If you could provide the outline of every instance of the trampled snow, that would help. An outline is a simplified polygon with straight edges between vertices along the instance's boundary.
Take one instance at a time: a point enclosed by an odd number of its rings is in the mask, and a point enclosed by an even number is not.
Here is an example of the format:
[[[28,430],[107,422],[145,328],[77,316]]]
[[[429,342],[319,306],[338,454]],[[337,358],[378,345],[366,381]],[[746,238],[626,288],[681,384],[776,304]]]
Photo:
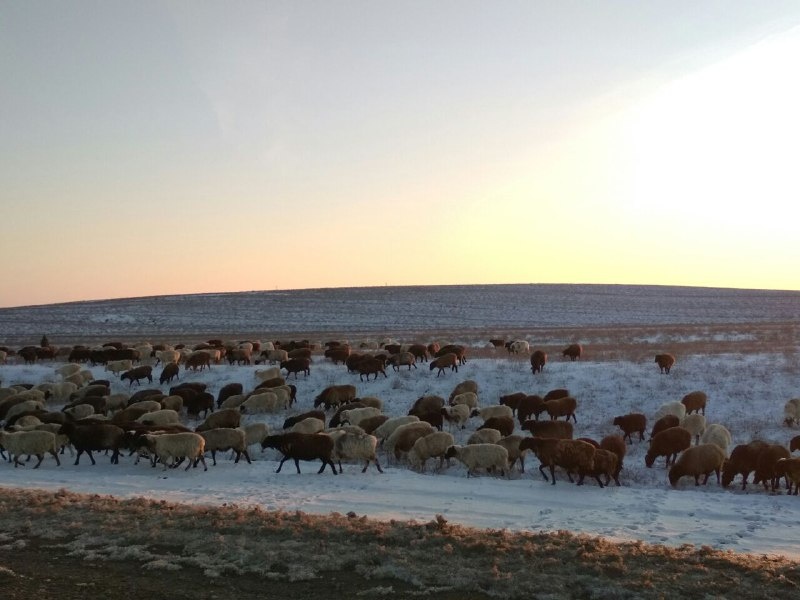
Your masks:
[[[316,513],[353,512],[381,519],[429,520],[439,513],[449,520],[475,526],[519,530],[571,530],[615,538],[672,544],[706,544],[716,548],[800,557],[800,500],[794,496],[768,493],[751,483],[742,493],[738,478],[728,490],[718,486],[713,476],[707,486],[696,487],[690,478],[683,479],[676,490],[668,485],[662,457],[651,470],[643,464],[648,442],[635,441],[628,449],[620,487],[599,488],[593,480],[580,487],[569,483],[561,472],[554,487],[542,479],[536,458],[528,455],[525,473],[503,478],[486,475],[467,479],[464,467],[456,463],[436,473],[430,463],[426,473],[412,472],[405,464],[389,465],[383,452],[380,458],[386,472],[379,475],[373,466],[363,475],[358,464],[345,465],[344,475],[317,474],[319,463],[301,463],[301,476],[288,461],[279,475],[275,473],[277,453],[252,448],[253,464],[235,464],[226,457],[204,472],[200,469],[162,471],[124,456],[118,465],[110,465],[106,456],[99,456],[95,467],[84,456],[79,467],[66,455],[60,468],[48,457],[38,470],[0,465],[0,485],[70,490],[130,497],[139,496],[193,503],[260,505],[268,509],[301,510]],[[288,414],[311,410],[314,397],[328,384],[354,383],[360,395],[380,396],[388,415],[404,415],[415,399],[424,394],[447,395],[456,383],[468,378],[479,382],[481,405],[495,404],[501,394],[519,391],[541,394],[550,389],[566,386],[578,400],[576,435],[597,438],[619,431],[611,425],[614,415],[644,411],[650,422],[660,403],[677,400],[692,390],[705,390],[709,396],[707,420],[725,425],[733,434],[733,446],[757,438],[785,444],[800,431],[782,425],[784,401],[798,394],[798,353],[728,354],[682,356],[670,375],[661,375],[651,358],[643,362],[593,360],[588,347],[586,360],[572,363],[553,356],[542,374],[531,375],[526,357],[514,358],[499,350],[494,358],[473,358],[458,371],[438,377],[423,364],[368,383],[317,356],[309,378],[298,377],[298,402]],[[204,381],[215,395],[223,384],[237,380],[250,390],[257,384],[253,367],[220,365],[197,375],[181,372],[181,380]],[[8,365],[0,366],[2,384],[56,380],[52,365]],[[287,414],[247,416],[245,421],[262,420],[279,429]],[[454,433],[462,443],[481,421],[473,417],[466,431]],[[109,377],[101,366],[91,368],[96,377]],[[112,392],[128,389],[115,380]]]

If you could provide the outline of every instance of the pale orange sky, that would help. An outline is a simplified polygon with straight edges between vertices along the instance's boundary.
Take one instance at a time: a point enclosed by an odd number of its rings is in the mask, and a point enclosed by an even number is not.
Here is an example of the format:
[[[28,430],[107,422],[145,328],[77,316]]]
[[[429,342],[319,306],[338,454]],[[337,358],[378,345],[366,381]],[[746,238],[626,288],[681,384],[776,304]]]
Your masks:
[[[0,17],[0,173],[3,214],[0,241],[0,306],[158,294],[345,286],[491,283],[631,283],[800,290],[796,223],[800,88],[800,4],[731,4],[722,15],[714,3],[683,2],[639,4],[634,15],[630,3],[533,2],[434,4],[424,2],[356,3],[118,4],[79,2],[68,5],[3,4]]]

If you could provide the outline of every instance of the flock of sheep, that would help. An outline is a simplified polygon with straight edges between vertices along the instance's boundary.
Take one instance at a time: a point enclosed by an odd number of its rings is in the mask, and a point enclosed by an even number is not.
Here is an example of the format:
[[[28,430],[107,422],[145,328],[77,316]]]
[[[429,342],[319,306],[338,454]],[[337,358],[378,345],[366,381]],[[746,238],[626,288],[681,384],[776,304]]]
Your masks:
[[[381,459],[425,472],[429,460],[437,461],[437,470],[455,459],[466,465],[467,477],[482,471],[504,476],[515,467],[524,473],[526,453],[537,457],[541,476],[555,486],[557,469],[580,486],[588,475],[601,486],[619,482],[628,445],[645,441],[648,419],[642,412],[619,415],[612,422],[620,431],[597,440],[576,436],[580,402],[568,389],[554,389],[541,395],[518,392],[493,399],[483,397],[478,382],[468,379],[455,385],[448,397],[426,394],[415,401],[406,415],[384,415],[384,399],[359,395],[354,384],[330,384],[312,399],[303,395],[303,377],[309,377],[314,360],[330,361],[369,381],[370,375],[387,377],[386,368],[413,370],[426,361],[438,377],[467,364],[467,348],[461,345],[417,344],[403,345],[391,340],[355,348],[339,340],[316,346],[307,342],[270,343],[212,340],[192,347],[142,344],[131,347],[118,342],[96,347],[76,346],[64,349],[28,347],[15,351],[0,347],[0,362],[16,356],[16,362],[66,361],[54,368],[52,382],[18,382],[0,389],[0,455],[21,467],[35,455],[37,469],[48,454],[59,464],[65,448],[74,453],[76,466],[85,453],[94,465],[93,451],[110,453],[111,463],[118,463],[120,454],[147,458],[153,467],[206,466],[207,453],[216,465],[217,452],[230,452],[235,461],[251,461],[250,448],[274,449],[280,456],[278,472],[289,459],[300,473],[300,461],[321,461],[320,473],[329,467],[333,474],[342,473],[342,462],[359,462],[365,472],[372,463],[382,473]],[[698,390],[661,406],[654,415],[645,463],[650,468],[664,456],[670,482],[674,487],[683,476],[693,477],[696,484],[706,483],[712,472],[724,487],[741,474],[743,490],[751,473],[765,489],[778,490],[781,477],[796,495],[800,481],[800,459],[790,456],[800,445],[800,435],[792,439],[788,447],[756,440],[731,448],[731,434],[722,424],[706,422],[707,394]],[[224,362],[240,365],[258,361],[271,364],[255,371],[256,383],[247,391],[241,383],[228,382],[213,395],[204,383],[185,381],[187,374],[224,367]],[[507,349],[509,355],[528,354],[534,376],[547,365],[547,355],[522,340],[489,340],[494,347]],[[785,403],[786,424],[800,423],[800,398]],[[676,359],[670,354],[658,354],[655,360],[661,372],[668,374]],[[571,361],[580,360],[583,348],[572,343],[561,354]],[[109,379],[95,380],[86,364],[103,364]],[[280,430],[258,418],[264,415],[286,417]],[[159,387],[142,387],[154,383],[154,370],[160,366]],[[468,431],[465,444],[457,444],[455,434]],[[111,393],[125,383],[129,391]],[[191,420],[203,421],[190,428]],[[172,385],[183,374],[183,382]]]

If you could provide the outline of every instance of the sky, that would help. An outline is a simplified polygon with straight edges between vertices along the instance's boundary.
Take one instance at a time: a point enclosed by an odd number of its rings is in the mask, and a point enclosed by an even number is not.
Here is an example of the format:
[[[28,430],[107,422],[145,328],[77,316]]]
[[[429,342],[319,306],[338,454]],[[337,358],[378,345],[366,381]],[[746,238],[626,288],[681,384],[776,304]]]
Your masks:
[[[496,283],[624,283],[800,290],[797,232],[800,114],[800,3],[795,1],[417,2],[77,2],[0,3],[0,307],[92,299],[183,293],[357,286]]]

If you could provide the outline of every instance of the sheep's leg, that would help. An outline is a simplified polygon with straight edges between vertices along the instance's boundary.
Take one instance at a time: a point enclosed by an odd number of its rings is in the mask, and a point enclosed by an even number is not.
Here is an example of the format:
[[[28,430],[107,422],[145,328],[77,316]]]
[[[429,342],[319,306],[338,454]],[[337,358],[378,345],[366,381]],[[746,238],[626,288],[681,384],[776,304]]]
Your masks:
[[[211,452],[212,456],[212,465],[215,466],[216,466],[216,460],[215,458],[216,450],[212,450]]]
[[[323,459],[323,462],[322,469],[318,472],[321,473],[324,471],[326,464],[330,465],[334,475],[337,475],[337,473],[335,465],[332,460],[328,459]]]
[[[695,485],[698,486],[700,485],[699,480],[699,475],[696,475],[694,476],[695,480]]]
[[[284,456],[280,462],[279,465],[278,470],[277,468],[276,473],[280,473],[282,467],[284,463],[288,458],[288,456]],[[299,471],[299,466],[298,469]]]
[[[251,461],[249,454],[249,453],[246,448],[242,453],[243,453],[244,456],[248,463],[248,464],[252,464]],[[238,457],[237,460],[238,462]]]
[[[302,474],[301,473],[299,466],[299,460],[298,458],[294,458],[294,461],[296,468],[298,474]]]
[[[574,481],[572,477],[571,473],[568,469],[567,472],[568,478],[570,482],[570,483],[574,483]]]
[[[554,485],[556,484],[555,475],[555,465],[550,464],[550,469],[552,481],[552,485]]]
[[[549,480],[544,470],[545,469],[545,465],[544,464],[540,464],[539,470],[543,477],[544,477],[545,481],[549,481]]]
[[[94,458],[93,459],[92,451],[90,450],[86,450],[86,452],[88,455],[91,461],[92,465],[96,465],[96,462]]]
[[[601,488],[605,487],[603,483],[601,481],[598,475],[595,475],[594,477],[598,483],[599,487]],[[607,484],[608,483],[604,484],[607,485]]]
[[[57,462],[57,466],[60,466],[60,461],[58,457],[58,455],[56,451],[50,451],[51,455],[52,454],[56,461]]]

